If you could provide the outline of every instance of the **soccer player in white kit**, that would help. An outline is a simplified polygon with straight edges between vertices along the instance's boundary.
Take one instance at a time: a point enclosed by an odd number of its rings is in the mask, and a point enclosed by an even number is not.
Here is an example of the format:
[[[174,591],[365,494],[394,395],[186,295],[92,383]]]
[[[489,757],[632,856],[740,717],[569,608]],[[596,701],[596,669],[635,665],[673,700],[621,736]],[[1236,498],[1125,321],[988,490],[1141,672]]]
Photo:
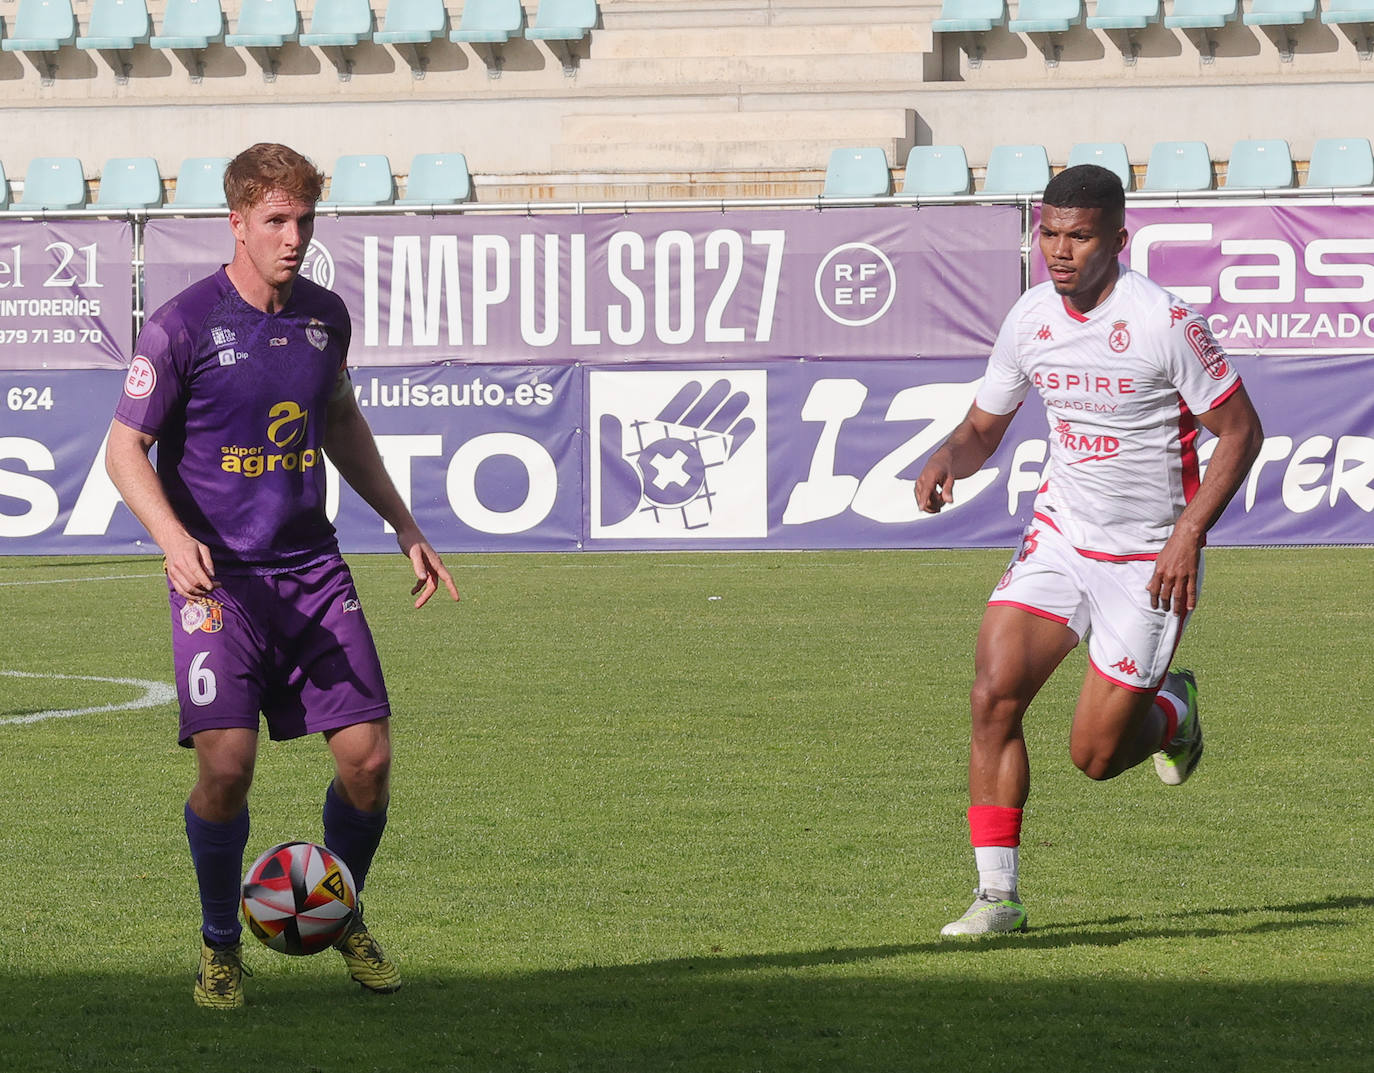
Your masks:
[[[978,471],[999,445],[1018,407],[1033,387],[1044,398],[1050,427],[1050,460],[1020,547],[987,604],[975,648],[968,822],[980,882],[966,914],[942,928],[942,935],[974,935],[1022,930],[1028,919],[1018,891],[1018,850],[1030,771],[1021,721],[1030,703],[1061,661],[1086,636],[1090,663],[1071,722],[1070,751],[1074,765],[1096,781],[1111,778],[1153,756],[1160,779],[1175,786],[1189,778],[1203,752],[1194,675],[1168,668],[1200,591],[1204,538],[1242,482],[1263,443],[1260,422],[1233,365],[1213,339],[1204,319],[1167,291],[1117,261],[1126,243],[1124,190],[1116,174],[1087,164],[1067,169],[1050,181],[1043,195],[1038,241],[1051,280],[1028,290],[1008,312],[969,414],[925,465],[914,487],[920,509],[933,513],[954,501],[954,484]],[[1195,443],[1200,425],[1218,438],[1201,480]]]

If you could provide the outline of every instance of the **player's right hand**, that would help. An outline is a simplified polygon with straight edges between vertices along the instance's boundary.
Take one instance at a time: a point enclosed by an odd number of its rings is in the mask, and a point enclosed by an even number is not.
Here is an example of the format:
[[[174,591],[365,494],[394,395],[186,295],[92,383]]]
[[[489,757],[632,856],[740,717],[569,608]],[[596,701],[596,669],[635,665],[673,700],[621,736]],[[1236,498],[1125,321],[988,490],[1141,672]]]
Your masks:
[[[205,597],[220,585],[214,578],[215,570],[210,551],[205,545],[188,536],[183,541],[179,541],[164,548],[166,573],[175,590],[185,598]]]
[[[919,509],[926,513],[939,513],[944,506],[953,503],[953,493],[954,478],[948,467],[936,458],[932,458],[922,470],[915,483],[914,493]]]

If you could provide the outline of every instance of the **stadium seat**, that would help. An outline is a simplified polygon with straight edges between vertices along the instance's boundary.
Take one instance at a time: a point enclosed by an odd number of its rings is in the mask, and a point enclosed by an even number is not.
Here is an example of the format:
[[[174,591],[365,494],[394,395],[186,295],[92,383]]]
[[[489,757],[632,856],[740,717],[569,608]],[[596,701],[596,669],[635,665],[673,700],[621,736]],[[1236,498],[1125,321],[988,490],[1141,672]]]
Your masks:
[[[9,52],[55,52],[74,42],[76,34],[76,21],[70,0],[20,0],[14,19],[11,35],[0,42],[0,48]]]
[[[449,34],[453,42],[501,44],[521,35],[524,22],[524,10],[520,0],[465,0],[459,26]]]
[[[1146,191],[1194,191],[1212,189],[1212,164],[1208,147],[1202,141],[1166,141],[1157,143],[1152,147],[1142,189]]]
[[[223,187],[223,176],[230,158],[220,157],[203,157],[199,158],[188,158],[182,162],[177,177],[171,206],[181,208],[225,208],[226,202]]]
[[[1251,9],[1242,16],[1245,25],[1295,25],[1303,23],[1312,17],[1317,8],[1317,0],[1253,0]]]
[[[1094,164],[1111,170],[1120,178],[1125,189],[1132,189],[1132,171],[1127,150],[1124,144],[1117,142],[1076,143],[1071,149],[1067,162],[1068,166],[1087,164]]]
[[[1109,29],[1138,30],[1160,21],[1161,15],[1160,0],[1098,0],[1094,14],[1085,19],[1086,26],[1091,29]]]
[[[1042,193],[1050,177],[1050,168],[1046,151],[1041,145],[999,145],[992,149],[986,169],[983,192],[987,194],[1029,195]]]
[[[317,0],[313,10],[308,32],[300,34],[298,41],[302,46],[331,46],[343,48],[354,46],[371,37],[374,27],[374,17],[369,0]]]
[[[329,208],[345,206],[371,206],[392,204],[394,197],[394,182],[388,157],[381,154],[353,154],[339,157],[332,172],[328,197],[320,202],[321,207]]]
[[[74,157],[44,157],[33,159],[26,173],[22,197],[13,207],[15,211],[56,211],[83,208],[86,204],[86,187],[81,161]]]
[[[598,17],[598,12],[595,0],[540,0],[534,24],[526,30],[526,36],[532,39],[551,41],[576,41],[586,37],[595,25]]]
[[[1005,0],[942,0],[940,15],[932,23],[932,31],[936,33],[986,32],[1006,24],[1007,16]]]
[[[224,17],[219,0],[168,0],[163,17],[161,33],[151,36],[149,46],[156,49],[178,49],[199,50],[221,41],[224,34]]]
[[[470,200],[472,189],[471,178],[466,157],[460,153],[443,154],[417,154],[411,162],[405,196],[396,200],[397,205],[437,205],[456,204]]]
[[[151,21],[145,0],[93,0],[86,34],[76,37],[76,47],[85,50],[101,50],[128,51],[137,45],[148,43],[151,31]]]
[[[1327,9],[1321,13],[1321,22],[1328,24],[1352,23],[1374,24],[1374,0],[1330,0]]]
[[[1239,8],[1239,0],[1175,0],[1172,13],[1165,16],[1164,25],[1170,28],[1219,28],[1234,20],[1237,16]]]
[[[447,11],[442,0],[388,0],[382,28],[372,36],[377,43],[403,44],[423,44],[444,33],[447,27]]]
[[[1368,138],[1355,137],[1351,138],[1326,138],[1317,140],[1313,147],[1305,184],[1310,187],[1333,188],[1360,187],[1374,185],[1374,151]]]
[[[1009,20],[1007,26],[1009,31],[1015,33],[1062,33],[1083,20],[1083,0],[1019,0],[1016,17]]]
[[[300,20],[295,0],[242,0],[235,32],[227,35],[224,40],[225,46],[242,47],[279,48],[286,43],[297,40]]]
[[[1287,141],[1281,139],[1237,140],[1232,149],[1223,186],[1227,189],[1285,189],[1294,186],[1294,168]]]
[[[839,148],[832,150],[828,162],[821,196],[828,198],[863,198],[890,195],[892,186],[889,166],[883,149],[872,147],[858,148]]]
[[[924,196],[947,196],[969,194],[972,182],[965,152],[961,146],[941,145],[925,146],[913,146],[906,159],[901,193],[905,195]]]
[[[163,190],[161,176],[155,159],[151,157],[128,157],[109,159],[102,169],[95,207],[113,209],[145,209],[161,206],[163,199]]]

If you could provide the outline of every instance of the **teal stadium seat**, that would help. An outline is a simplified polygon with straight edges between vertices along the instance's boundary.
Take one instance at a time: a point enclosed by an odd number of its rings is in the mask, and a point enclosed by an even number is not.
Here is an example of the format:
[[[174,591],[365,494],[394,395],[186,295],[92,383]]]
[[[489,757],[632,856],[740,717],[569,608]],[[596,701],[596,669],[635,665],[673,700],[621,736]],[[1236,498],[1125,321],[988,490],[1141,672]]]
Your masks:
[[[457,42],[494,44],[504,44],[512,38],[521,36],[524,23],[524,11],[520,0],[465,0],[459,26],[450,33],[450,41]]]
[[[986,32],[1005,25],[1007,20],[1006,0],[942,0],[940,15],[932,23],[932,31],[936,33]]]
[[[180,166],[171,205],[178,208],[227,208],[223,187],[223,176],[229,162],[228,157],[200,157],[185,159]]]
[[[1071,149],[1067,162],[1068,166],[1094,164],[1111,170],[1120,178],[1125,189],[1130,190],[1132,185],[1132,171],[1127,150],[1123,143],[1115,142],[1076,143]]]
[[[1317,8],[1317,0],[1253,0],[1251,9],[1242,16],[1245,25],[1295,25],[1300,24],[1312,18]]]
[[[1210,152],[1206,144],[1200,141],[1164,141],[1153,145],[1148,161],[1142,189],[1146,191],[1195,191],[1211,189],[1213,176]]]
[[[44,157],[34,159],[26,172],[22,197],[13,207],[17,211],[58,211],[82,208],[86,206],[86,187],[81,161],[74,157]]]
[[[351,47],[372,36],[374,27],[374,17],[369,0],[317,0],[312,13],[309,30],[299,36],[298,41],[303,46],[336,47],[344,48]]]
[[[1327,24],[1355,23],[1360,24],[1374,24],[1374,0],[1329,0],[1328,8],[1321,13],[1321,22]]]
[[[219,0],[168,0],[162,23],[161,33],[153,35],[149,41],[150,47],[157,49],[203,49],[222,40],[224,35],[224,17]]]
[[[1362,187],[1374,185],[1374,150],[1366,137],[1326,138],[1317,140],[1314,144],[1309,163],[1306,181],[1307,187],[1336,188]]]
[[[596,0],[540,0],[534,24],[526,30],[527,38],[550,41],[575,41],[583,39],[595,26],[598,16]]]
[[[1263,190],[1292,188],[1295,180],[1294,168],[1288,143],[1281,139],[1237,140],[1232,149],[1223,186],[1227,189],[1246,189]]]
[[[969,194],[972,186],[972,179],[964,149],[960,146],[946,145],[913,146],[906,159],[901,193],[905,195],[938,197]]]
[[[989,157],[982,192],[986,194],[1019,195],[1040,194],[1050,179],[1050,167],[1046,150],[1041,145],[995,145]]]
[[[1083,0],[1019,0],[1016,17],[1008,20],[1008,30],[1014,33],[1062,33],[1081,22],[1083,17]]]
[[[235,32],[226,35],[224,42],[227,47],[243,47],[279,48],[288,42],[296,41],[299,33],[300,21],[295,0],[242,0]]]
[[[379,43],[402,44],[420,44],[428,42],[445,33],[447,26],[447,11],[442,0],[389,0],[384,16],[382,29],[373,34],[373,40]]]
[[[381,154],[352,154],[339,157],[332,172],[328,197],[320,203],[322,207],[365,206],[390,205],[394,198],[394,182],[388,157]]]
[[[1236,19],[1239,9],[1239,0],[1175,0],[1172,13],[1165,16],[1164,23],[1167,28],[1220,28]]]
[[[470,199],[472,191],[471,175],[465,155],[460,153],[439,153],[435,154],[417,154],[411,163],[405,196],[396,200],[397,205],[445,205],[462,203]]]
[[[95,207],[100,208],[127,210],[159,207],[164,199],[161,176],[155,159],[151,157],[127,157],[109,159],[102,169]]]
[[[0,48],[8,52],[55,52],[74,42],[76,35],[76,21],[70,0],[19,0],[11,35],[0,42]]]
[[[874,147],[833,149],[829,157],[822,194],[823,198],[864,198],[890,195],[892,187],[890,169],[883,149]]]
[[[1161,20],[1161,0],[1098,0],[1094,14],[1087,17],[1085,21],[1087,28],[1094,29],[1141,30]]]
[[[86,33],[77,37],[76,44],[79,49],[128,51],[138,45],[147,43],[151,33],[151,21],[145,0],[93,0]]]

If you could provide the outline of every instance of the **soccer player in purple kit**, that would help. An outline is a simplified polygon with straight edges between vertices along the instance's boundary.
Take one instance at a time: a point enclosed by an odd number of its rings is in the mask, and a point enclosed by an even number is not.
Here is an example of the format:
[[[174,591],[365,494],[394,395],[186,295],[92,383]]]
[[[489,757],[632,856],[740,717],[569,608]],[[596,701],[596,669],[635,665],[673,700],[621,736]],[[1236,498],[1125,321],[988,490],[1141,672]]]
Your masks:
[[[171,605],[174,662],[180,706],[180,743],[195,750],[198,776],[185,807],[185,824],[202,905],[202,952],[193,994],[199,1006],[229,1009],[243,1004],[239,886],[249,829],[248,795],[254,772],[260,711],[274,740],[322,733],[335,760],[335,776],[326,789],[323,814],[324,843],[347,863],[361,894],[387,820],[391,758],[388,698],[376,649],[325,507],[324,456],[394,531],[415,572],[415,608],[423,606],[442,584],[456,601],[454,581],[394,487],[352,390],[347,368],[351,323],[342,299],[298,274],[312,235],[323,176],[308,159],[282,145],[260,143],[239,154],[227,167],[224,183],[235,246],[232,262],[180,293],[151,316],[142,330],[108,438],[106,467],[119,493],[164,553]],[[338,945],[352,979],[375,993],[396,991],[402,978],[363,923],[361,905]]]

